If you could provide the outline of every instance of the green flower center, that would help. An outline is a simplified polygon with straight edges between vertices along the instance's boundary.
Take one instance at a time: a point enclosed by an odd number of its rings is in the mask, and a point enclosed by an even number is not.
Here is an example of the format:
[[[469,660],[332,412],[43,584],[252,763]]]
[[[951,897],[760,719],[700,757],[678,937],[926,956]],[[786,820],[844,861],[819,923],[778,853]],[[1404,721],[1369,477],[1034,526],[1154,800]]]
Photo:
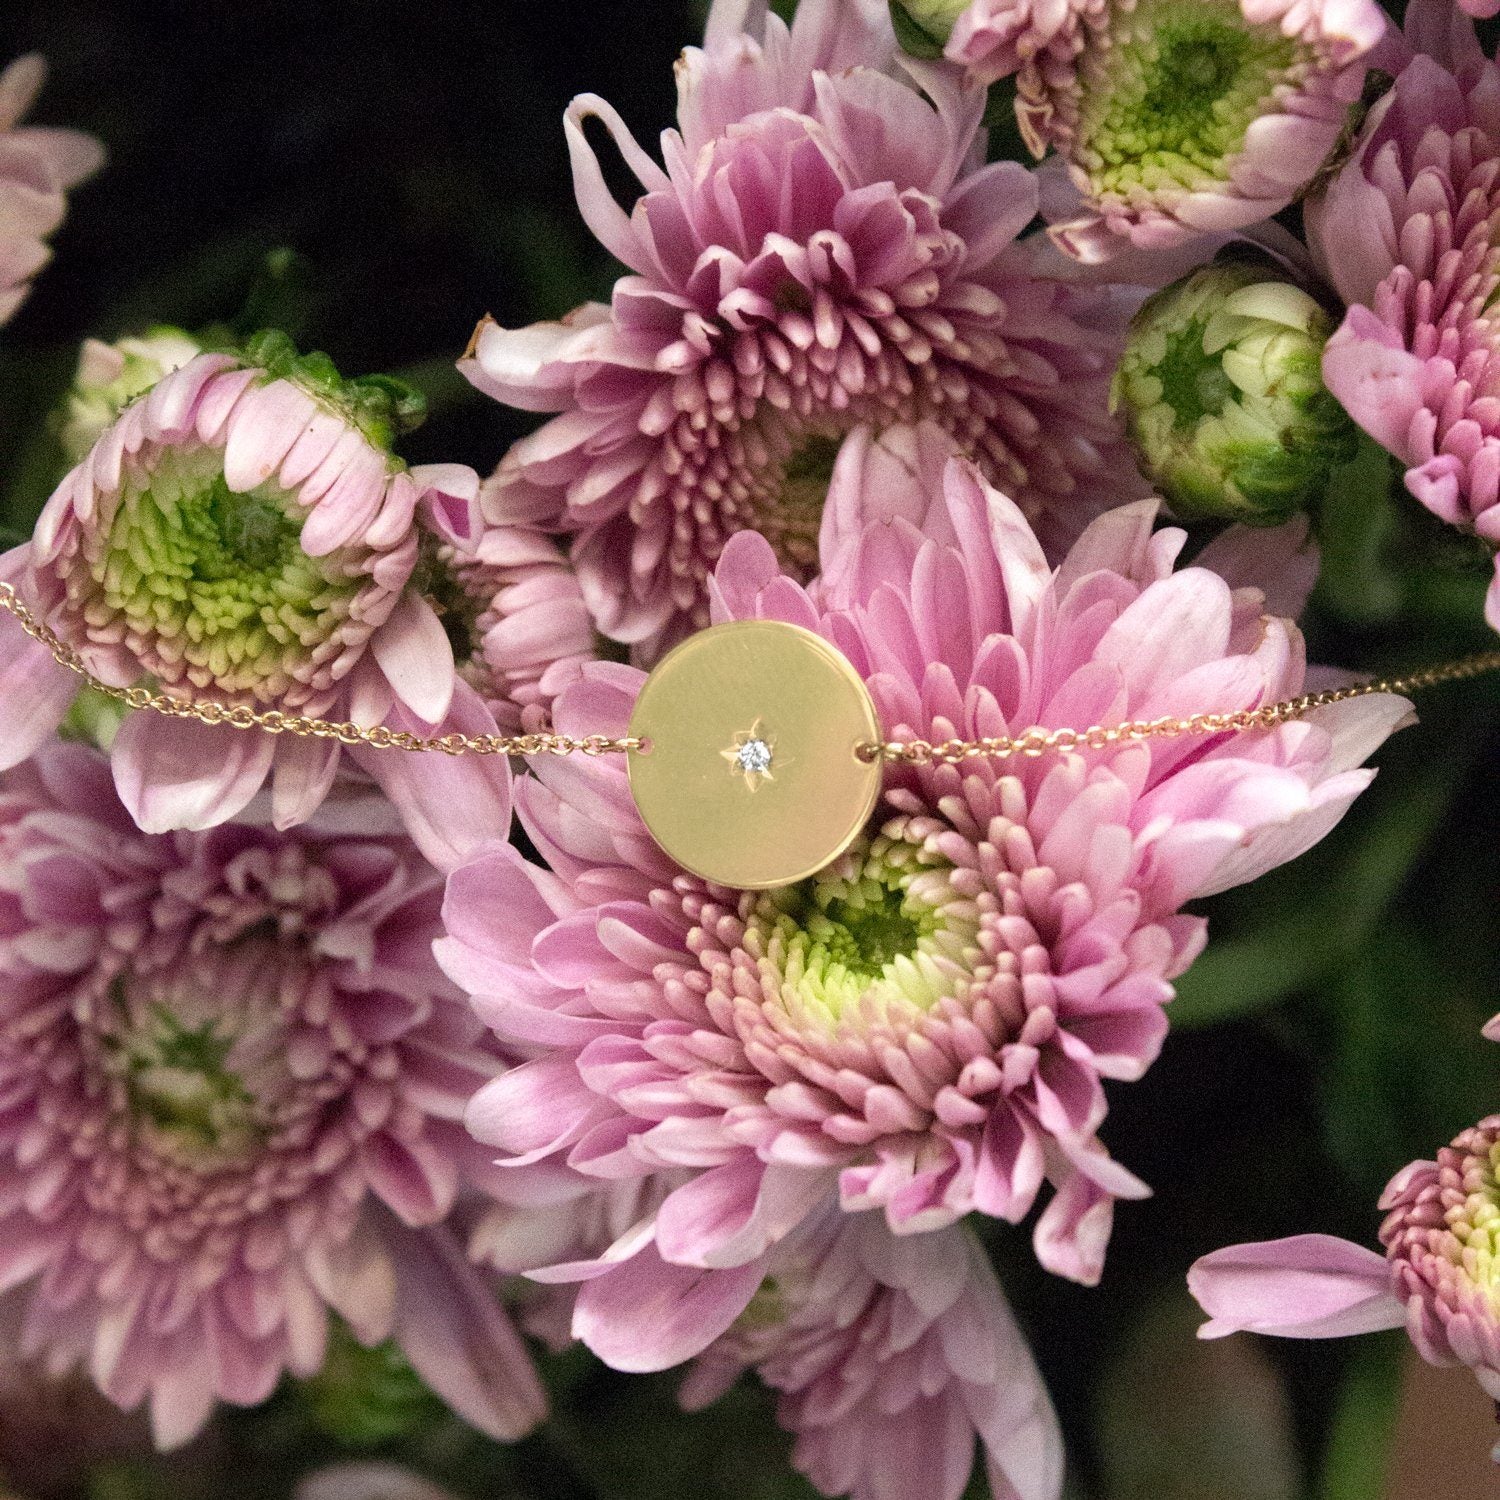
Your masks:
[[[908,844],[882,836],[855,850],[815,877],[758,899],[747,934],[747,947],[761,955],[787,1008],[835,1024],[873,1006],[881,1009],[905,1003],[924,1011],[968,985],[984,957],[976,942],[980,922],[974,903],[953,891],[951,867]]]
[[[1081,108],[1076,153],[1097,193],[1125,195],[1169,187],[1198,188],[1223,179],[1225,159],[1242,149],[1245,132],[1306,49],[1271,24],[1253,26],[1244,19],[1238,0],[1148,0],[1134,10],[1114,15],[1112,45],[1088,49],[1080,69]]]
[[[1461,1250],[1466,1275],[1471,1282],[1487,1292],[1496,1308],[1500,1311],[1500,1139],[1490,1143],[1486,1156],[1470,1156],[1465,1163],[1468,1192],[1462,1203],[1448,1210],[1447,1217],[1449,1229]]]
[[[161,993],[157,986],[145,986],[145,996],[137,996],[129,981],[119,981],[111,993],[118,1019],[107,1044],[113,1072],[121,1080],[134,1127],[157,1153],[200,1169],[211,1169],[251,1155],[264,1138],[261,1104],[232,1061],[240,1040],[237,1007],[193,994]]]
[[[127,474],[112,520],[88,556],[91,586],[84,619],[90,632],[117,639],[120,622],[146,673],[167,681],[270,700],[284,696],[293,683],[325,685],[318,669],[346,650],[350,609],[361,590],[361,577],[342,554],[312,559],[299,545],[303,516],[294,496],[270,483],[244,494],[230,492],[222,474],[222,454],[215,449],[164,452],[149,474]]]
[[[1161,385],[1161,399],[1171,410],[1176,430],[1190,429],[1207,417],[1220,415],[1234,394],[1234,387],[1225,371],[1221,359],[1204,353],[1204,335],[1207,319],[1190,321],[1167,335],[1165,352],[1155,368],[1155,374]]]

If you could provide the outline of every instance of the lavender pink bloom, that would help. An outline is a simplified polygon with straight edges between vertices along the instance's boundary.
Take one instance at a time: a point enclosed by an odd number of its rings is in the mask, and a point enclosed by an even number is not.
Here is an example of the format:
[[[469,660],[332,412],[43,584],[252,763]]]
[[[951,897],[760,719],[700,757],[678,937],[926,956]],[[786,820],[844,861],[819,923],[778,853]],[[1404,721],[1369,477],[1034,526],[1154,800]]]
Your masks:
[[[604,1182],[679,1173],[660,1205],[580,1274],[598,1294],[645,1248],[675,1267],[738,1275],[836,1191],[845,1210],[879,1209],[897,1234],[943,1228],[972,1210],[1019,1222],[1049,1180],[1056,1190],[1034,1229],[1037,1254],[1049,1269],[1090,1283],[1100,1275],[1115,1199],[1147,1191],[1100,1143],[1105,1079],[1138,1079],[1161,1047],[1172,984],[1204,944],[1204,922],[1181,908],[1293,858],[1333,826],[1373,773],[1355,768],[1408,712],[1404,701],[1377,696],[1269,732],[893,774],[866,837],[820,875],[784,891],[749,894],[708,885],[674,866],[649,838],[632,803],[623,766],[609,761],[544,763],[517,788],[519,817],[550,870],[497,848],[450,876],[440,961],[498,1034],[533,1059],[484,1087],[467,1113],[471,1131],[513,1165],[557,1163]],[[812,596],[779,569],[767,542],[750,533],[734,541],[716,573],[717,614],[791,619],[832,639],[870,683],[888,733],[938,739],[1251,706],[1301,691],[1304,648],[1290,619],[1311,576],[1298,531],[1231,537],[1174,573],[1182,532],[1152,533],[1153,506],[1126,506],[1096,521],[1054,571],[1018,509],[955,461],[937,507],[920,485],[906,503],[930,511],[925,536],[902,514],[869,525]],[[557,702],[564,732],[623,732],[642,674],[626,666],[595,664]]]
[[[427,563],[424,593],[435,602],[454,648],[459,674],[479,695],[504,733],[541,731],[550,724],[552,702],[594,656],[596,642],[592,621],[573,567],[556,540],[534,526],[484,525],[470,544],[441,543]]]
[[[140,833],[114,795],[104,757],[84,746],[52,744],[0,780],[0,1142],[8,1188],[0,1214],[0,1288],[20,1327],[18,1353],[55,1377],[79,1367],[121,1408],[148,1402],[157,1442],[168,1447],[193,1436],[217,1402],[260,1403],[284,1373],[317,1372],[334,1315],[366,1344],[394,1338],[420,1374],[466,1418],[496,1437],[516,1438],[542,1417],[543,1394],[489,1276],[468,1263],[460,1216],[490,1171],[459,1123],[466,1099],[504,1066],[495,1046],[432,960],[442,886],[376,797],[342,807],[344,830],[315,821],[285,835],[241,824],[156,836]]]
[[[1417,1349],[1431,1364],[1469,1366],[1488,1395],[1500,1402],[1500,1116],[1491,1116],[1463,1133],[1433,1161],[1415,1161],[1392,1180],[1380,1202],[1387,1215],[1380,1233],[1385,1255],[1330,1236],[1311,1234],[1273,1242],[1231,1247],[1200,1259],[1189,1274],[1190,1288],[1212,1320],[1200,1331],[1207,1338],[1244,1330],[1297,1338],[1340,1337],[1404,1325]]]
[[[956,1500],[966,1491],[978,1442],[992,1500],[1059,1500],[1064,1452],[1051,1401],[985,1254],[970,1231],[958,1226],[919,1238],[897,1238],[872,1214],[846,1216],[831,1208],[772,1252],[765,1279],[735,1323],[699,1356],[680,1393],[685,1406],[696,1410],[720,1395],[748,1368],[779,1394],[778,1420],[796,1436],[793,1463],[825,1495],[877,1500],[903,1496]]]
[[[29,53],[0,71],[0,326],[7,322],[25,299],[31,280],[51,258],[46,239],[60,226],[66,211],[66,193],[94,174],[104,164],[104,150],[93,137],[71,130],[20,124],[42,87],[47,70],[42,57]]]
[[[0,557],[0,572],[103,682],[121,688],[149,681],[174,696],[411,730],[493,732],[493,717],[456,671],[451,644],[432,605],[410,584],[424,531],[447,543],[472,544],[478,476],[453,464],[406,470],[329,400],[221,354],[204,354],[169,374],[122,412],[50,498],[31,541]],[[339,741],[232,731],[147,712],[127,717],[112,748],[116,787],[138,825],[150,832],[211,826],[239,814],[268,781],[275,823],[283,829],[307,819],[327,794],[342,761]],[[509,824],[509,772],[503,761],[413,756],[355,747],[349,757],[381,784],[430,858],[450,864],[486,836],[504,838]],[[80,684],[5,616],[0,681],[7,709],[0,723],[0,766],[15,765],[47,739],[66,712]]]
[[[568,110],[567,131],[580,210],[601,244],[628,267],[608,305],[587,304],[562,321],[514,331],[483,323],[462,369],[478,387],[512,406],[558,415],[510,451],[491,483],[495,519],[577,533],[573,557],[597,626],[648,661],[665,642],[706,619],[706,580],[727,539],[741,528],[761,531],[794,577],[814,572],[824,492],[840,439],[852,428],[935,419],[1028,513],[1071,536],[1101,507],[1144,492],[1107,412],[1107,380],[1129,309],[1049,273],[1046,242],[1017,240],[1038,211],[1035,179],[1016,163],[982,164],[984,90],[941,68],[899,63],[885,5],[868,0],[803,0],[791,29],[751,0],[717,0],[703,49],[689,48],[678,66],[678,128],[664,133],[659,166],[603,100],[584,95]],[[592,119],[603,124],[643,191],[628,213],[614,201],[583,126]]]
[[[617,1273],[574,1286],[559,1280],[569,1269],[539,1271],[547,1285],[526,1310],[527,1325],[558,1347],[578,1336],[615,1369],[650,1372],[693,1361],[680,1392],[684,1406],[696,1411],[717,1399],[747,1371],[780,1393],[778,1418],[796,1437],[793,1462],[826,1495],[865,1500],[957,1500],[969,1482],[977,1440],[994,1500],[1059,1500],[1063,1467],[1062,1440],[1047,1392],[984,1251],[967,1227],[953,1226],[916,1237],[895,1237],[876,1213],[843,1214],[831,1196],[788,1236],[744,1268],[706,1273],[669,1264],[649,1245]],[[625,1234],[662,1198],[665,1183],[622,1181],[604,1187],[578,1175],[545,1167],[517,1171],[516,1204],[491,1210],[472,1241],[475,1254],[511,1274],[594,1255]]]
[[[1329,157],[1363,88],[1367,57],[1385,35],[1387,22],[1376,0],[977,0],[957,19],[947,52],[981,82],[1015,73],[1017,115],[1024,137],[1038,157],[1052,150],[1070,179],[1076,200],[1051,231],[1063,248],[1084,261],[1105,261],[1130,246],[1157,251],[1260,222],[1295,201]]]
[[[1367,121],[1352,158],[1308,211],[1309,242],[1350,311],[1324,353],[1324,381],[1360,426],[1402,462],[1408,490],[1439,518],[1476,534],[1492,553],[1500,544],[1500,323],[1493,304],[1500,285],[1500,254],[1493,227],[1500,204],[1500,118],[1495,103],[1500,67],[1481,53],[1471,24],[1448,4],[1415,0],[1407,21],[1414,54]],[[1499,572],[1485,604],[1489,623],[1500,630]]]

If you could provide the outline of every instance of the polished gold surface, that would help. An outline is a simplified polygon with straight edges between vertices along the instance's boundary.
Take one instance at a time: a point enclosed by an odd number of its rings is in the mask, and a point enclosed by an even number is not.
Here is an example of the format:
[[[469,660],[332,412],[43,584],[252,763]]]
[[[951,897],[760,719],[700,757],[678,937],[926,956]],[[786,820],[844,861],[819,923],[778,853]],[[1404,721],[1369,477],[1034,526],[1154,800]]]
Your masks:
[[[774,621],[746,620],[716,626],[688,638],[657,665],[641,690],[628,732],[647,747],[628,756],[630,783],[637,807],[650,833],[679,864],[711,881],[736,888],[767,889],[790,884],[818,871],[845,850],[866,824],[881,789],[882,766],[862,751],[882,737],[869,691],[847,660],[822,638],[799,627]]]

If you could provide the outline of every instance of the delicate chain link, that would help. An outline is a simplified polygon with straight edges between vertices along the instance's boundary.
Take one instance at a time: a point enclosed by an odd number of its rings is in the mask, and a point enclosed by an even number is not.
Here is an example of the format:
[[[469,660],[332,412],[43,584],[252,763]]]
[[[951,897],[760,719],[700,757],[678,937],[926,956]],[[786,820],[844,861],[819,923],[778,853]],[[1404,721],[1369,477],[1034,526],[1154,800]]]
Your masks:
[[[0,582],[0,607],[13,615],[26,633],[46,647],[59,664],[83,678],[94,690],[133,709],[243,730],[258,729],[273,735],[287,734],[410,752],[435,752],[451,755],[565,755],[578,752],[592,757],[641,749],[640,739],[590,735],[579,738],[553,733],[537,733],[508,736],[453,733],[427,737],[381,725],[373,727],[207,700],[191,701],[140,687],[120,688],[104,683],[91,673],[75,649],[35,616],[9,583]]]
[[[1002,759],[1017,755],[1029,758],[1081,749],[1101,750],[1124,743],[1185,736],[1204,736],[1272,728],[1303,717],[1319,708],[1376,694],[1406,695],[1421,689],[1500,671],[1500,649],[1476,654],[1397,677],[1357,683],[1249,709],[1135,720],[1083,729],[1033,727],[1015,736],[933,742],[917,739],[860,745],[860,759],[913,765],[950,764],[981,756]],[[452,733],[430,738],[382,725],[372,727],[207,700],[192,701],[138,687],[120,688],[104,683],[91,673],[76,650],[36,616],[8,582],[0,582],[0,608],[12,614],[26,633],[46,647],[60,665],[82,677],[96,691],[133,709],[245,730],[336,740],[342,744],[450,755],[607,755],[642,750],[646,743],[640,738],[529,733],[511,736]]]
[[[1398,677],[1365,681],[1249,709],[1125,721],[1114,725],[1096,725],[1085,729],[1033,727],[1016,736],[934,742],[922,740],[892,741],[860,748],[863,759],[920,765],[949,764],[979,756],[1005,758],[1016,754],[1029,758],[1076,749],[1103,749],[1123,743],[1184,736],[1204,736],[1271,728],[1302,718],[1318,708],[1377,694],[1405,695],[1424,688],[1472,678],[1500,670],[1500,649],[1475,654]]]

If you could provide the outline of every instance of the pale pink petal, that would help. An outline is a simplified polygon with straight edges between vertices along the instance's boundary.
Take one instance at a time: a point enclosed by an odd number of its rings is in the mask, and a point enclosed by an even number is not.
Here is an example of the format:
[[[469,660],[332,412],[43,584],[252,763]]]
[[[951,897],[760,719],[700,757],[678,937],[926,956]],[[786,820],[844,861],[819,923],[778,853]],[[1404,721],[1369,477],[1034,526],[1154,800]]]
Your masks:
[[[420,1377],[460,1416],[493,1439],[509,1442],[524,1436],[546,1417],[547,1400],[530,1357],[499,1300],[498,1287],[468,1262],[451,1231],[442,1228],[414,1231],[390,1227],[386,1232],[396,1272],[397,1296],[394,1338]]]
[[[352,759],[376,781],[397,809],[411,838],[434,865],[443,870],[453,869],[490,843],[504,842],[509,834],[512,808],[510,767],[506,756],[449,755],[360,748],[351,752]],[[388,719],[390,727],[426,736],[456,733],[474,736],[493,735],[496,731],[493,717],[466,683],[455,681],[450,713],[435,727],[400,709]]]
[[[707,1270],[667,1264],[649,1247],[606,1275],[590,1281],[581,1288],[574,1312],[573,1334],[613,1369],[634,1373],[665,1370],[695,1356],[732,1324],[746,1308],[763,1279],[764,1267],[755,1261],[726,1270]]]
[[[443,720],[452,702],[454,682],[452,649],[442,624],[432,607],[421,597],[408,593],[403,597],[383,626],[371,637],[370,648],[398,699],[421,721],[434,725]]]
[[[1390,1269],[1383,1255],[1325,1235],[1303,1235],[1277,1241],[1237,1246],[1200,1258],[1189,1273],[1189,1288],[1212,1320],[1201,1329],[1201,1337],[1217,1337],[1243,1330],[1301,1338],[1344,1336],[1399,1326],[1405,1321],[1405,1308],[1392,1293]]]
[[[111,751],[117,793],[137,823],[146,832],[160,833],[176,829],[205,829],[224,822],[242,811],[262,786],[272,766],[276,745],[274,738],[251,730],[246,732],[138,711],[129,715],[121,725]]]
[[[79,689],[79,679],[74,673],[56,663],[47,649],[26,636],[8,613],[0,619],[0,770],[8,769],[30,757],[58,729]]]

